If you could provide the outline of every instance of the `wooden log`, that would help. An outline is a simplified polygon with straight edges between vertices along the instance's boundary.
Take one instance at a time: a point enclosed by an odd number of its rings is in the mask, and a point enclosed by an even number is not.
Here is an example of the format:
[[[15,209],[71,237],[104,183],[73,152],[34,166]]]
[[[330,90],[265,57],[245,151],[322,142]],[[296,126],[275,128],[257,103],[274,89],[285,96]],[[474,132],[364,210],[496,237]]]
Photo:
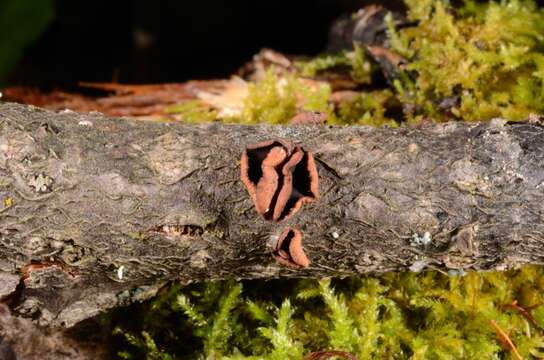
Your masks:
[[[41,325],[68,328],[107,309],[150,297],[169,280],[189,282],[231,278],[240,279],[342,276],[391,271],[420,271],[427,267],[456,272],[471,270],[501,270],[529,263],[542,264],[544,259],[544,127],[533,123],[508,124],[499,119],[486,123],[450,123],[411,128],[372,128],[366,127],[235,125],[212,123],[200,126],[107,118],[97,113],[52,112],[29,106],[3,102],[0,107],[0,295],[18,315],[31,316]],[[252,199],[240,178],[240,156],[249,145],[281,138],[313,154],[319,178],[319,199],[305,203],[297,213],[279,222],[267,220],[256,212]],[[297,244],[278,243],[278,237],[290,227],[294,240]],[[292,182],[302,181],[295,171]]]

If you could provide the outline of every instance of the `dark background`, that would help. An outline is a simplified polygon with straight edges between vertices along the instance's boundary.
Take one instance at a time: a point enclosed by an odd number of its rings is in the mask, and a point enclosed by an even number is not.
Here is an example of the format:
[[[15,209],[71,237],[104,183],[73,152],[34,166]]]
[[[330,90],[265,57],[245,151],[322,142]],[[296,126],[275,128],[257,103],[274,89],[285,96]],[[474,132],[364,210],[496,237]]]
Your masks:
[[[314,55],[324,50],[327,42],[328,30],[332,22],[342,14],[349,14],[368,4],[379,3],[393,10],[402,10],[402,1],[388,0],[197,0],[89,0],[0,0],[0,87],[10,85],[36,86],[45,89],[57,88],[66,89],[74,88],[79,81],[134,83],[182,82],[191,79],[225,78],[232,74],[262,48],[267,47],[292,55]],[[463,0],[450,0],[455,4]],[[538,0],[541,6],[544,0]]]
[[[10,85],[28,85],[46,88],[69,88],[81,81],[136,83],[180,82],[187,80],[226,77],[233,73],[263,47],[269,47],[284,53],[314,55],[323,50],[326,44],[330,23],[341,14],[352,12],[371,1],[352,0],[276,1],[252,0],[187,0],[125,1],[97,0],[89,1],[49,0],[53,9],[51,18],[35,38],[25,46],[15,64],[10,67],[3,82]],[[43,0],[0,0],[8,3],[20,1],[38,3]],[[11,26],[16,29],[25,24],[23,20]],[[391,1],[397,9],[401,2]],[[37,6],[31,16],[37,15],[35,11],[42,11]]]

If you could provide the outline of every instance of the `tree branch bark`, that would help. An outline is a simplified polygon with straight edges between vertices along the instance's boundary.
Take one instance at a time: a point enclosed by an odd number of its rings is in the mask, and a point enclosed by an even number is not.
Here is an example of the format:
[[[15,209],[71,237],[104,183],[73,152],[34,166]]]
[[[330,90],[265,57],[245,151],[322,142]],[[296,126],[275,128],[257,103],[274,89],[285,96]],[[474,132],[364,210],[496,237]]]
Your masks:
[[[508,125],[498,119],[486,124],[449,123],[418,128],[378,129],[363,127],[304,126],[293,127],[209,124],[196,126],[106,118],[99,114],[57,113],[5,102],[0,107],[0,244],[0,294],[18,313],[38,319],[39,324],[67,328],[106,309],[150,297],[168,280],[188,282],[230,278],[319,277],[408,270],[417,271],[431,267],[448,271],[504,269],[528,263],[542,264],[544,259],[544,127],[528,123]],[[319,201],[305,204],[299,212],[281,223],[266,220],[259,216],[240,178],[240,156],[248,145],[275,138],[287,139],[313,153],[319,176]],[[288,226],[301,232],[304,252],[311,264],[305,268],[287,266],[272,255],[278,237]]]

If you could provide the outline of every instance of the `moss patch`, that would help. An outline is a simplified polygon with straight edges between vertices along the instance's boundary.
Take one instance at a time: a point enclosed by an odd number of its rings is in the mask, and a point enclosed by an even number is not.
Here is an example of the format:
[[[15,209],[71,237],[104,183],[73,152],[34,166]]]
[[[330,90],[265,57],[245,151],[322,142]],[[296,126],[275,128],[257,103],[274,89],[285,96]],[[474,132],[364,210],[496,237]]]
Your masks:
[[[483,359],[514,358],[513,349],[506,345],[496,326],[506,333],[523,359],[544,357],[544,268],[530,267],[503,273],[468,273],[465,277],[454,274],[449,276],[436,272],[394,274],[339,280],[292,280],[229,282],[215,282],[185,287],[173,286],[155,301],[146,304],[139,309],[144,315],[140,321],[131,324],[131,330],[117,331],[126,348],[119,355],[128,359],[146,357],[152,359],[186,358],[231,359],[300,359],[308,352],[329,349],[349,351],[362,359]]]
[[[327,102],[330,95],[330,87],[326,84],[321,84],[311,85],[294,76],[288,76],[280,78],[269,70],[262,81],[250,84],[248,94],[244,101],[244,106],[240,119],[228,119],[228,121],[251,123],[260,123],[283,124],[287,123],[297,112],[297,110],[311,110],[324,112],[333,117],[332,106]]]
[[[417,26],[396,31],[389,20],[391,45],[393,49],[407,58],[409,63],[405,72],[396,83],[402,103],[411,104],[413,110],[407,113],[408,120],[413,121],[423,117],[431,117],[436,120],[456,119],[470,121],[502,117],[513,120],[525,119],[532,113],[542,113],[544,109],[544,12],[532,1],[510,1],[482,3],[467,0],[462,7],[456,9],[443,1],[418,1],[408,0],[407,4],[409,8],[408,14],[411,19],[420,22]],[[451,99],[453,104],[449,109],[449,118],[440,107],[447,99]]]

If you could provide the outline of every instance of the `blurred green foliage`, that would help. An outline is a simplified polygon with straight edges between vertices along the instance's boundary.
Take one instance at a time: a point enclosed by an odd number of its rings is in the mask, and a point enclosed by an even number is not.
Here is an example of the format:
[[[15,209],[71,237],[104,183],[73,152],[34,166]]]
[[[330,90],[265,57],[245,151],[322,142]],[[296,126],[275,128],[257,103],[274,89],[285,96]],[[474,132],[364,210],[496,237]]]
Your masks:
[[[55,15],[55,4],[54,0],[4,0],[0,4],[0,86],[6,85],[7,78],[10,72],[21,58],[25,49],[36,40],[42,34],[53,19]]]

